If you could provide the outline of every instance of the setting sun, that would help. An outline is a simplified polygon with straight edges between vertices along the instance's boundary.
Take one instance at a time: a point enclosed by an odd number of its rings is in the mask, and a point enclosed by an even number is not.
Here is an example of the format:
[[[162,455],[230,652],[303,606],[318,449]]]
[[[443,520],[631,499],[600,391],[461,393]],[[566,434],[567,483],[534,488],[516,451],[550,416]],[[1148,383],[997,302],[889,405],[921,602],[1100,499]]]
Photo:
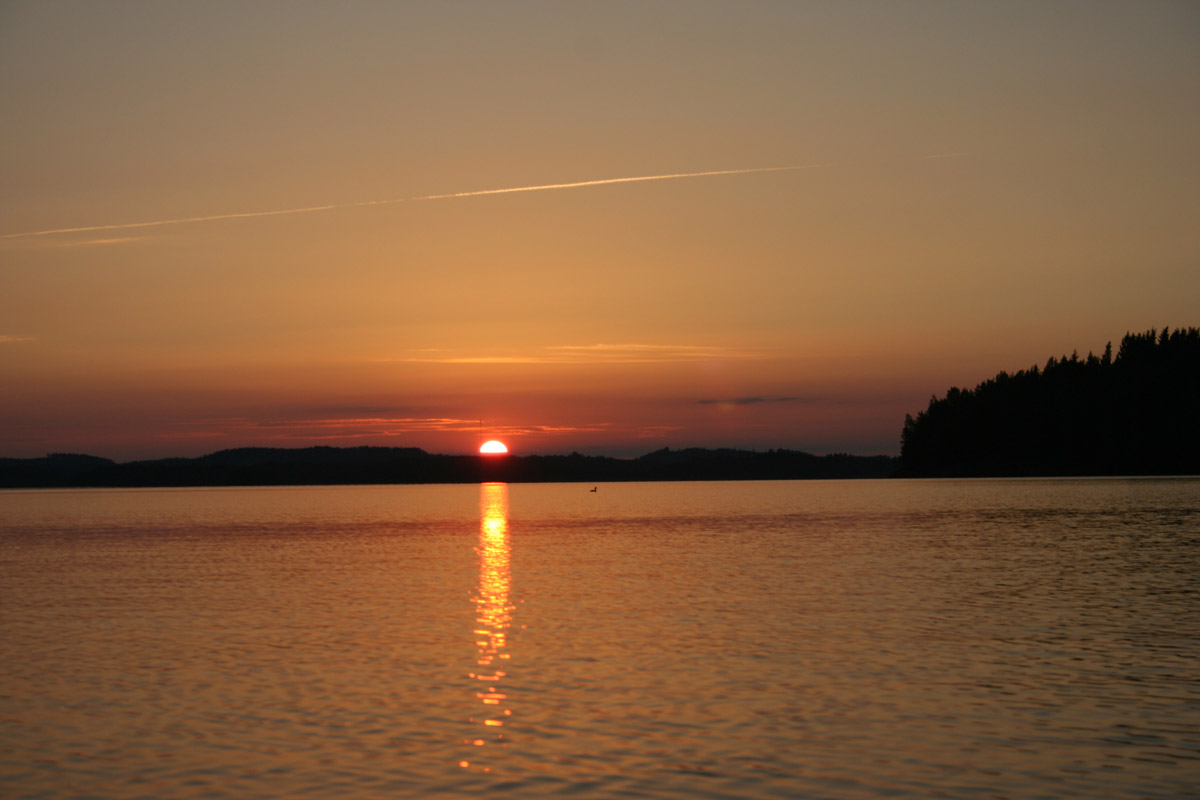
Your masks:
[[[481,445],[479,452],[482,454],[503,454],[508,452],[507,446],[503,443],[497,440],[490,440]]]

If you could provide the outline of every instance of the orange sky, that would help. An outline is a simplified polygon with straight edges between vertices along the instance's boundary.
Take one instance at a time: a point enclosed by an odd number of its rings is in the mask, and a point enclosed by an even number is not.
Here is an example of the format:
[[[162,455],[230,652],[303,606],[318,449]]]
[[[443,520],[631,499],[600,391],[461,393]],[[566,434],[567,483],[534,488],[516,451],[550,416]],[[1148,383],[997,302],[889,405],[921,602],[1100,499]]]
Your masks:
[[[72,451],[123,458],[197,454],[240,445],[381,444],[463,453],[478,446],[479,424],[518,452],[642,453],[665,446],[791,447],[816,452],[897,453],[902,419],[951,385],[966,385],[1073,350],[1100,349],[1129,330],[1200,324],[1200,6],[1186,2],[634,3],[49,3],[0,3],[0,457]],[[485,194],[492,190],[767,167],[802,168]]]

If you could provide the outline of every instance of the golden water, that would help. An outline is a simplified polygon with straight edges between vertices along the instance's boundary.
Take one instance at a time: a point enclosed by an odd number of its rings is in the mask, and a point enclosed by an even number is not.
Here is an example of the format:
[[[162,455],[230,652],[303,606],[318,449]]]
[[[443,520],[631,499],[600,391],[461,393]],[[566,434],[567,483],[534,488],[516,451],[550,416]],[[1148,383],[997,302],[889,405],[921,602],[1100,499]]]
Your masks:
[[[0,496],[0,793],[6,797],[438,797],[493,793],[611,797],[1188,797],[1200,783],[1200,479],[698,483],[522,485],[2,492]]]

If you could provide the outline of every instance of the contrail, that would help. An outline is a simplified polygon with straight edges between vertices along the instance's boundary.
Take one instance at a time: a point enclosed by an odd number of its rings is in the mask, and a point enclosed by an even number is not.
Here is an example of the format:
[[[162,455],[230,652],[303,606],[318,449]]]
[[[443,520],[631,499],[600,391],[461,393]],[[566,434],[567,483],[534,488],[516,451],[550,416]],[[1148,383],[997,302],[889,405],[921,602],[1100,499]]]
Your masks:
[[[808,164],[810,165],[770,167],[712,171],[617,178],[554,184],[473,191],[417,197],[411,200],[434,200],[509,193],[576,188],[612,184],[685,178],[801,170],[830,166],[833,164]]]
[[[835,165],[831,163],[816,163],[805,165],[750,168],[614,178],[595,180],[426,195],[406,198],[349,202],[276,210],[229,213],[138,222],[61,228],[6,234],[0,234],[0,240],[74,233],[123,230],[215,221],[311,213],[339,209],[397,204],[401,203],[471,197],[512,193],[579,188],[614,184],[714,176],[806,170]]]

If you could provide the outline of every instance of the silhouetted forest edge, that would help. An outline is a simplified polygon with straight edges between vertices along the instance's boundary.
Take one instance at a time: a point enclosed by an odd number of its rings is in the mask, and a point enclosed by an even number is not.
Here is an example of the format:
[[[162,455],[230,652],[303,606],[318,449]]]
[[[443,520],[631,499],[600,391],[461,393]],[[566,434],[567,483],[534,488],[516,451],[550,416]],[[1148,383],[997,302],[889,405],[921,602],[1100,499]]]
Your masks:
[[[253,448],[230,449],[195,458],[174,458],[120,463],[91,455],[57,454],[31,459],[0,458],[0,488],[136,487],[474,483],[486,481],[527,482],[576,482],[882,478],[894,474],[899,460],[890,456],[816,455],[791,450],[749,451],[729,449],[664,449],[632,459],[580,455],[481,456],[431,454],[417,448],[359,447],[313,447],[293,449]]]
[[[1002,372],[971,390],[950,388],[944,397],[932,397],[927,410],[906,418],[901,440],[901,466],[897,474],[904,477],[976,477],[1200,474],[1200,328],[1166,329],[1124,336],[1115,355],[1110,341],[1101,355],[1051,357],[1041,369],[1036,365],[1013,374]]]

